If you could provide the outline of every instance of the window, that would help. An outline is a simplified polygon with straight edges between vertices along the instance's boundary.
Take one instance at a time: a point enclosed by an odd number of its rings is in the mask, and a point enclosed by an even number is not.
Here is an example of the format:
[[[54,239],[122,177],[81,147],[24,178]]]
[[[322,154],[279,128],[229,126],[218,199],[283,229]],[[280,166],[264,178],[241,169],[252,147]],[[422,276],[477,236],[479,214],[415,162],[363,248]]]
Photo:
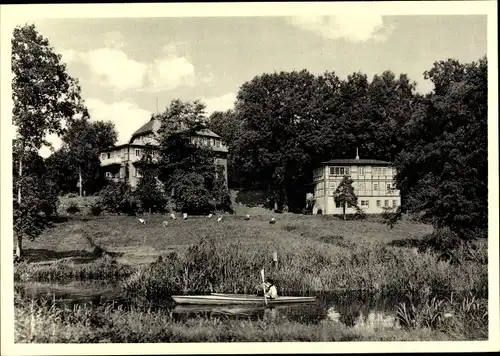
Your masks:
[[[349,175],[350,170],[349,167],[330,167],[330,175]]]
[[[378,190],[378,183],[373,183],[373,190]]]
[[[361,200],[361,207],[363,207],[368,208],[369,206],[369,201],[367,200]]]
[[[336,184],[336,183],[331,183],[330,186],[330,190],[332,196],[335,192],[337,187]]]
[[[358,185],[358,190],[360,191],[364,191],[365,189],[365,183],[360,182]]]
[[[137,149],[136,148],[135,153],[136,156],[140,156],[141,154],[141,149]]]
[[[364,174],[364,167],[358,167],[358,173],[360,174]]]
[[[112,173],[110,172],[106,172],[105,174],[106,178],[112,178]]]
[[[388,191],[389,190],[391,189],[391,183],[387,183],[386,186]]]
[[[106,159],[107,156],[106,153],[101,153],[101,159],[104,159],[102,160]]]
[[[385,200],[384,203],[384,207],[389,207],[389,200]]]
[[[111,154],[109,151],[107,154],[107,158],[110,159],[111,158]]]
[[[393,200],[392,203],[393,207],[397,207],[397,200]]]
[[[381,207],[381,200],[377,200],[376,202],[376,206],[379,207]]]

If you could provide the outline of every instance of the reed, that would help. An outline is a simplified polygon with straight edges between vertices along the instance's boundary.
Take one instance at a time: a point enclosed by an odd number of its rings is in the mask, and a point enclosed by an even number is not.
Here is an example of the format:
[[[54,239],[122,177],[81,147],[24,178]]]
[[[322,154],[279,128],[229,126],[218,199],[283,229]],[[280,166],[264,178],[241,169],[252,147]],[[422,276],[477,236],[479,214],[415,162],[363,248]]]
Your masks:
[[[267,342],[290,341],[311,341],[400,340],[459,340],[470,339],[468,335],[455,333],[452,334],[428,328],[413,329],[381,328],[369,329],[351,328],[339,322],[325,320],[315,324],[305,324],[279,319],[274,320],[270,319],[253,321],[247,320],[196,319],[180,322],[173,320],[168,312],[114,309],[109,306],[61,308],[48,304],[26,302],[15,306],[15,343],[90,343],[105,342],[122,343],[126,342],[139,343],[170,342]]]
[[[134,268],[130,266],[117,263],[115,259],[108,255],[104,255],[91,263],[77,264],[68,261],[62,260],[49,264],[39,264],[21,263],[16,265],[14,269],[14,282],[28,282],[33,281],[42,282],[64,282],[78,280],[118,280],[128,276],[133,272]]]
[[[446,295],[453,291],[461,290],[472,291],[476,297],[487,297],[487,265],[472,261],[465,261],[459,265],[440,260],[438,255],[429,251],[417,255],[405,249],[399,249],[380,244],[373,244],[371,248],[359,247],[352,249],[310,244],[306,245],[292,244],[279,246],[280,260],[277,270],[272,268],[270,260],[274,246],[245,244],[240,241],[229,241],[218,238],[204,237],[190,247],[184,255],[173,254],[139,270],[123,282],[124,290],[134,296],[152,297],[155,293],[165,296],[174,293],[205,293],[214,292],[237,293],[255,293],[260,291],[258,276],[261,268],[265,267],[269,276],[275,280],[280,294],[303,294],[339,290],[358,290],[374,293],[407,296],[424,300],[429,297]]]

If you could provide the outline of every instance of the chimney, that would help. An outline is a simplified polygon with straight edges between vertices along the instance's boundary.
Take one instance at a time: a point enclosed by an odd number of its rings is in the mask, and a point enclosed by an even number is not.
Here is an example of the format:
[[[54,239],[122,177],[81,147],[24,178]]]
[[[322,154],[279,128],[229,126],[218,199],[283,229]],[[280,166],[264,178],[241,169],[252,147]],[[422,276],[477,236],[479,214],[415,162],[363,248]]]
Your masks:
[[[358,148],[356,148],[356,158],[354,159],[359,160]]]

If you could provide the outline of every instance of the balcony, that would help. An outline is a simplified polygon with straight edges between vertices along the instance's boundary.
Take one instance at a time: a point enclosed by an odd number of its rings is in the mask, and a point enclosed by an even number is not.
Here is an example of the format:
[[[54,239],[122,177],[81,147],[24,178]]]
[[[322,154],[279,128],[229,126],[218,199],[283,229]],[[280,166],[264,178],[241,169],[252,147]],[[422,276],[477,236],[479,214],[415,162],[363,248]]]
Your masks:
[[[114,154],[116,155],[111,155],[108,159],[107,155],[104,159],[102,154],[100,158],[101,166],[118,165],[120,165],[128,160],[128,154],[119,154],[121,155]]]

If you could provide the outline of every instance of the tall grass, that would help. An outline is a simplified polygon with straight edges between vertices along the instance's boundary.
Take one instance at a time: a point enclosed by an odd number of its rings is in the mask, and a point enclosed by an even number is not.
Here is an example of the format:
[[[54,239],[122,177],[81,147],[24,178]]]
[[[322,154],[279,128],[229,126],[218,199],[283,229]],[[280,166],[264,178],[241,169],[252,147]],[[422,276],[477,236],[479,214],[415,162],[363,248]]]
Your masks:
[[[244,320],[198,319],[191,319],[181,322],[175,321],[167,311],[149,311],[114,309],[109,305],[95,307],[81,306],[70,308],[60,308],[47,303],[17,302],[15,310],[15,341],[19,343],[64,343],[131,342],[140,343],[163,342],[239,342],[314,341],[393,340],[453,340],[468,339],[467,335],[455,333],[449,334],[427,328],[405,330],[393,328],[358,329],[349,327],[339,322],[325,320],[315,324],[303,324],[282,319],[267,319],[255,321]]]
[[[243,244],[240,240],[230,241],[217,238],[204,237],[190,247],[183,256],[172,255],[136,272],[123,283],[125,291],[135,296],[140,295],[148,297],[158,293],[164,296],[174,293],[204,293],[215,292],[238,293],[252,293],[259,292],[259,270],[265,267],[269,276],[275,280],[280,294],[303,294],[339,290],[360,290],[372,293],[380,293],[405,296],[410,296],[424,300],[428,297],[446,295],[452,291],[461,290],[471,291],[478,297],[487,297],[487,266],[482,258],[471,260],[465,260],[460,264],[454,264],[440,259],[438,254],[428,252],[417,254],[403,248],[395,248],[375,243],[369,248],[362,246],[347,248],[310,243],[302,245],[298,243],[279,246],[280,258],[277,270],[272,268],[270,258],[275,245],[261,245]],[[483,247],[477,254],[481,255],[486,254],[487,249]]]
[[[117,263],[115,259],[108,255],[104,255],[92,263],[78,264],[73,263],[66,260],[60,260],[48,265],[21,263],[16,265],[14,271],[14,282],[28,282],[32,281],[41,282],[64,282],[78,280],[118,280],[129,276],[135,270],[130,266]]]
[[[443,299],[439,299],[435,297],[427,299],[416,306],[411,300],[408,304],[404,302],[399,304],[396,308],[396,315],[400,323],[404,328],[409,329],[429,328],[440,330],[449,334],[456,334],[469,335],[475,339],[487,339],[488,335],[488,308],[487,299],[481,298],[476,298],[471,292],[463,297],[454,297],[453,293],[448,297]]]

